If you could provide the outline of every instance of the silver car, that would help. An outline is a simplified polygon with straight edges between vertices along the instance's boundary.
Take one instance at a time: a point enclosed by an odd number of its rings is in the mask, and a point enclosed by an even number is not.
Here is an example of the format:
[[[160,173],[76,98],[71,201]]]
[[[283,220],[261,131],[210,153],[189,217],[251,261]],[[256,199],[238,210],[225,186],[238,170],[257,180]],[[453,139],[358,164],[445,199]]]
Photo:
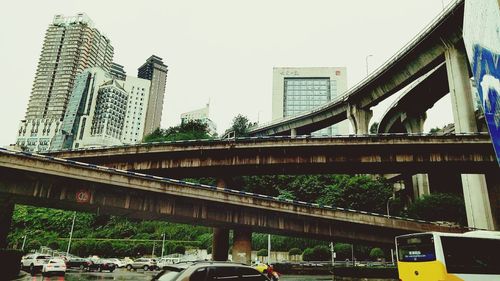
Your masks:
[[[154,270],[157,268],[157,264],[156,259],[150,258],[139,258],[134,261],[126,266],[126,267],[128,270],[137,269],[142,269],[145,271],[150,270]]]
[[[189,281],[194,280],[198,281],[219,280],[248,281],[269,281],[269,279],[252,267],[241,264],[226,262],[212,262],[202,261],[200,262],[191,262],[175,264],[166,266],[164,270],[157,275],[151,280],[156,281]]]

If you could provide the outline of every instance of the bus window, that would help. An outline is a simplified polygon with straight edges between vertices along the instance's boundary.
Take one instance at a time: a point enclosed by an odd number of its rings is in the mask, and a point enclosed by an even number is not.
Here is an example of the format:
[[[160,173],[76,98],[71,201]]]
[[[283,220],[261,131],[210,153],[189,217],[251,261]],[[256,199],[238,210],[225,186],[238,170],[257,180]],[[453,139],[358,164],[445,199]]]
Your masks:
[[[500,260],[497,255],[500,251],[500,240],[494,239],[469,238],[461,237],[446,237],[442,236],[441,240],[447,271],[449,273],[476,274],[500,274]]]
[[[398,256],[398,260],[404,262],[415,262],[434,261],[436,258],[434,243],[434,240],[432,234],[421,234],[423,235],[418,235],[399,237],[397,239]]]

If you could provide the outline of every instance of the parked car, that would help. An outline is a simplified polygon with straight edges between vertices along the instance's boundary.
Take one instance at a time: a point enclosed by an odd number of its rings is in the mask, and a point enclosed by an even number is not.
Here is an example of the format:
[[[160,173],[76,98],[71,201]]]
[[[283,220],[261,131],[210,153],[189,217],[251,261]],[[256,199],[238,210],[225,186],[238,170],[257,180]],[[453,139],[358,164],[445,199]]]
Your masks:
[[[51,256],[43,254],[36,253],[34,254],[29,254],[25,256],[21,259],[21,268],[33,274],[40,271],[43,267],[43,266],[46,262],[48,260],[52,257]]]
[[[238,281],[269,281],[269,279],[252,267],[240,264],[225,262],[208,262],[191,262],[169,265],[152,279],[154,281],[186,281],[193,280],[202,281],[220,279]]]
[[[90,260],[83,258],[70,258],[66,263],[67,268],[78,268],[82,270],[86,269],[91,263]]]
[[[162,269],[166,266],[180,262],[180,258],[171,258],[163,257],[165,258],[160,258],[157,262],[157,268]]]
[[[116,265],[112,262],[108,262],[107,260],[103,259],[99,259],[97,260],[91,260],[91,263],[87,269],[89,271],[101,271],[99,272],[106,271],[112,272],[116,269]]]
[[[66,271],[66,265],[64,260],[60,258],[52,258],[48,260],[46,260],[46,262],[42,268],[42,274],[43,276],[47,276],[56,274],[64,276]]]
[[[125,263],[121,260],[117,258],[110,258],[106,259],[107,261],[115,264],[117,268],[121,268],[125,266]]]
[[[138,259],[137,259],[133,262],[129,264],[128,263],[126,267],[128,270],[137,269],[143,269],[144,271],[151,270],[151,271],[156,269],[157,267],[157,263],[156,259],[148,258],[140,258]]]

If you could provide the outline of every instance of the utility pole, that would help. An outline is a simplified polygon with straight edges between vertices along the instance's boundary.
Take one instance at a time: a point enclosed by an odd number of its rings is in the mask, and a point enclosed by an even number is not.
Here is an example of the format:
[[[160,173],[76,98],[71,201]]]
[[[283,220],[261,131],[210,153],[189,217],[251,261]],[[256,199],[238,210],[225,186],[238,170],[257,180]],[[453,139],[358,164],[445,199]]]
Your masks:
[[[73,218],[72,223],[70,234],[67,250],[66,255],[67,257],[69,254],[69,253],[71,245],[72,238],[74,227],[76,216],[76,212],[75,210]]]
[[[153,241],[152,257],[154,257],[155,249],[155,245],[156,241]]]
[[[26,233],[23,237],[23,241],[21,251],[23,251],[25,246],[26,238],[27,240],[27,236]]]
[[[271,264],[271,236],[272,235],[268,234],[268,264]]]

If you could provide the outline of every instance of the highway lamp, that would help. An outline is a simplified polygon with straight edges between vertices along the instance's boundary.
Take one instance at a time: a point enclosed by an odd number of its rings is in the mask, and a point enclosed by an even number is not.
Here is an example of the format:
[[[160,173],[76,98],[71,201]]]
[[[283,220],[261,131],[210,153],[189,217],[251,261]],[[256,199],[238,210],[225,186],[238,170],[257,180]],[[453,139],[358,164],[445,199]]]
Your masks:
[[[365,59],[366,65],[366,74],[368,77],[369,71],[368,62],[368,58],[374,56],[371,54],[369,55],[367,55]]]
[[[157,241],[153,240],[153,245],[152,252],[151,256],[154,257],[155,251],[156,242]]]
[[[67,257],[69,254],[69,253],[71,245],[72,238],[74,227],[76,216],[76,212],[75,210],[73,218],[72,223],[70,234],[67,250],[66,255]]]
[[[351,244],[351,253],[352,261],[352,265],[355,266],[354,253],[354,246],[355,245]]]

